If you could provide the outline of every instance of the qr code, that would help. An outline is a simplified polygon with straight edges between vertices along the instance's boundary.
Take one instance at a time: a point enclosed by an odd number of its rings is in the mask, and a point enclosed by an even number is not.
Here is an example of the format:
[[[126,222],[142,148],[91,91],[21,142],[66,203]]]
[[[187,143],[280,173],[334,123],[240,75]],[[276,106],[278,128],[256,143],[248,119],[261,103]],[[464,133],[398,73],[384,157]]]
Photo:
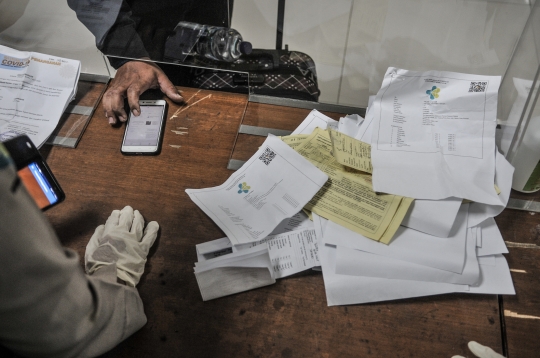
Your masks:
[[[472,82],[470,83],[469,92],[485,92],[486,86],[487,86],[487,82]]]
[[[269,165],[271,161],[275,158],[276,154],[276,153],[269,148],[267,147],[264,152],[259,158],[264,164]]]

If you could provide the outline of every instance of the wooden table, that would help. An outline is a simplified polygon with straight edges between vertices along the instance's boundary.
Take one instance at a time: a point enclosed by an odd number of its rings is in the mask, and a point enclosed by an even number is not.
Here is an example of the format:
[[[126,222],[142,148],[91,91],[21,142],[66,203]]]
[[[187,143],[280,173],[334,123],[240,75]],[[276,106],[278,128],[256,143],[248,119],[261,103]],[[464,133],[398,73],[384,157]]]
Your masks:
[[[193,271],[196,256],[195,245],[224,236],[222,232],[186,195],[185,188],[204,188],[222,184],[233,173],[226,168],[231,156],[246,160],[254,152],[263,138],[236,136],[240,123],[293,130],[310,111],[247,102],[248,96],[183,88],[189,106],[170,105],[162,153],[156,157],[121,156],[120,147],[124,127],[114,128],[109,126],[100,105],[76,149],[53,147],[47,155],[47,161],[66,192],[66,202],[46,212],[63,244],[78,251],[82,261],[86,245],[96,226],[105,222],[111,211],[129,205],[141,211],[146,220],[157,220],[162,230],[151,251],[142,280],[138,286],[148,319],[147,325],[105,356],[111,357],[450,357],[455,354],[472,357],[466,343],[473,339],[503,353],[503,337],[498,296],[454,294],[360,305],[327,307],[322,276],[319,272],[309,271],[281,280],[273,285],[207,302],[202,301]],[[535,300],[540,286],[529,290],[528,283],[515,276],[518,296],[504,299],[504,308],[518,313],[525,300]],[[522,333],[518,340],[526,340],[531,349],[539,348],[540,344],[531,331],[524,331],[507,317],[506,323],[512,339]],[[535,218],[526,212],[514,217],[510,211],[500,223],[513,226],[502,231],[506,235],[521,235],[515,220],[527,219],[530,226]],[[532,251],[524,257],[523,269],[532,270],[540,251]],[[538,320],[528,320],[527,330],[538,329]],[[511,342],[510,353],[520,351],[521,342]],[[512,249],[510,267],[519,263]],[[336,120],[340,114],[328,113]],[[540,309],[531,305],[531,311]]]

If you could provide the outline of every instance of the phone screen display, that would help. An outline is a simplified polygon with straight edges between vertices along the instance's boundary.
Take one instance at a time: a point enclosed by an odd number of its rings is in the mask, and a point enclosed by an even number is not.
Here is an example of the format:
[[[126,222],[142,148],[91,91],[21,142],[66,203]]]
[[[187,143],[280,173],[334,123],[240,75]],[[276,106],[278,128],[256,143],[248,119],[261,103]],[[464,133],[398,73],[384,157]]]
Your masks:
[[[160,130],[161,130],[161,122],[163,115],[164,106],[156,105],[149,106],[148,104],[140,106],[141,111],[139,116],[131,116],[129,122],[126,132],[123,145],[126,146],[158,146]]]
[[[32,162],[27,166],[19,170],[18,174],[25,187],[36,203],[39,208],[43,209],[57,203],[59,198],[53,187],[44,173],[38,162]]]

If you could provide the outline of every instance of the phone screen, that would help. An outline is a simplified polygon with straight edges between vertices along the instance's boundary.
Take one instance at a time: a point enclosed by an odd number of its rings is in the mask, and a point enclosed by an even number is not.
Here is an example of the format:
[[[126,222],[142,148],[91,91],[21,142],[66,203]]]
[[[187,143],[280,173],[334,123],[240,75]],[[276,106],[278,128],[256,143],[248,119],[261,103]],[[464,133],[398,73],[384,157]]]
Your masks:
[[[161,130],[161,121],[163,117],[164,106],[158,105],[140,105],[141,110],[139,116],[130,116],[129,124],[125,136],[123,146],[158,146],[160,130]]]
[[[40,167],[39,162],[32,162],[27,166],[19,170],[18,174],[25,187],[36,203],[39,208],[42,209],[54,205],[59,201],[59,197],[45,174],[43,169]]]

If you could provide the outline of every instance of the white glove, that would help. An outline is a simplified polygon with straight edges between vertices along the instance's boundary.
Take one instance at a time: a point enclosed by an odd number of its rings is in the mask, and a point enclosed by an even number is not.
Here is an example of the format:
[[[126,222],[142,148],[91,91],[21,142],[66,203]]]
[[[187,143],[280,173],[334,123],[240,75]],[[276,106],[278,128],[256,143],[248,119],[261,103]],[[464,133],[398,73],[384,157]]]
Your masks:
[[[87,245],[85,255],[85,266],[87,274],[92,274],[101,267],[108,265],[116,264],[118,278],[124,281],[131,286],[135,287],[138,283],[143,273],[148,253],[156,238],[159,227],[158,223],[154,221],[148,223],[143,233],[144,219],[138,210],[133,211],[132,207],[126,206],[121,211],[117,210],[113,211],[107,220],[105,225],[98,226]]]
[[[503,356],[498,353],[497,353],[490,348],[482,345],[474,341],[469,341],[468,346],[471,351],[476,357],[483,358],[504,358],[504,356]],[[464,357],[457,355],[456,355],[451,358],[464,358]]]

